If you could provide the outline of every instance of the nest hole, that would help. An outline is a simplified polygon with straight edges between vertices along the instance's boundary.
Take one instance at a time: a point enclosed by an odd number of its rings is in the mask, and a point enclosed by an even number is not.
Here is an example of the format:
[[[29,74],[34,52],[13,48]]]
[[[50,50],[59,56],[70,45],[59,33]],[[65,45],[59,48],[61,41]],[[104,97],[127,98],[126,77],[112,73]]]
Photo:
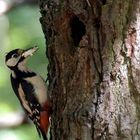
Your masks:
[[[85,35],[86,31],[86,29],[84,23],[82,21],[81,22],[77,16],[76,16],[72,17],[72,18],[70,22],[71,32],[71,36],[73,40],[74,45],[77,46],[79,45],[80,40],[81,40],[83,35]]]
[[[103,5],[107,4],[106,3],[106,0],[101,0]]]

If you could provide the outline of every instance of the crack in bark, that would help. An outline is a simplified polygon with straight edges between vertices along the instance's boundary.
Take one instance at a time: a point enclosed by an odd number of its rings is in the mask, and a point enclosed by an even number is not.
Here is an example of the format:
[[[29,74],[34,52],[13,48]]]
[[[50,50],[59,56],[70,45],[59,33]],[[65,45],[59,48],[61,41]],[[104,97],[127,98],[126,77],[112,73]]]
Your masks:
[[[100,24],[100,20],[98,20],[98,19],[95,14],[94,12],[94,8],[92,7],[91,6],[92,15],[91,19],[93,19],[93,25],[94,25],[93,29],[95,29],[96,37],[97,45],[96,43],[97,52],[94,52],[94,47],[95,47],[93,43],[92,43],[93,41],[94,43],[95,35],[93,38],[91,34],[91,37],[92,38],[91,41],[92,41],[91,43],[91,47],[90,50],[92,55],[94,66],[98,75],[99,79],[98,78],[98,83],[96,83],[96,93],[95,93],[97,97],[95,104],[94,102],[95,107],[95,111],[94,116],[91,121],[92,121],[92,139],[94,139],[96,131],[95,126],[96,119],[98,111],[98,109],[100,102],[100,97],[101,93],[100,89],[100,85],[103,80],[103,63],[101,51],[100,38],[99,29],[101,28]],[[99,21],[97,22],[96,22],[97,20]],[[100,14],[99,12],[98,14]],[[99,55],[99,59],[98,57]],[[98,26],[97,24],[98,23]],[[95,54],[96,53],[98,54]]]

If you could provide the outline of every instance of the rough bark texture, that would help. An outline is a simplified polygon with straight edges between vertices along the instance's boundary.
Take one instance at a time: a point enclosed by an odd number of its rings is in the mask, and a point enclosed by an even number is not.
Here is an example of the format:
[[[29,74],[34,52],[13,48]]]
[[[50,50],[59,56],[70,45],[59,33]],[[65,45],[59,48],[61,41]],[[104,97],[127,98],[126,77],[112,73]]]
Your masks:
[[[54,140],[111,140],[140,140],[140,88],[139,84],[140,76],[140,0],[40,0],[40,7],[42,16],[40,19],[46,40],[47,55],[49,60],[48,72],[49,86],[49,93],[52,100],[53,108],[51,132],[51,139]]]

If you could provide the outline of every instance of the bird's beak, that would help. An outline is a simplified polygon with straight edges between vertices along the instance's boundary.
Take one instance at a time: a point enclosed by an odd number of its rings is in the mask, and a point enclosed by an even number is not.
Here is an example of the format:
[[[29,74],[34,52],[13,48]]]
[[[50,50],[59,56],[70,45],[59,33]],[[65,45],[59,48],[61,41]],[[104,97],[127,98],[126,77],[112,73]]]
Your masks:
[[[36,46],[34,47],[33,47],[23,51],[22,56],[26,58],[33,55],[38,49],[38,47]]]

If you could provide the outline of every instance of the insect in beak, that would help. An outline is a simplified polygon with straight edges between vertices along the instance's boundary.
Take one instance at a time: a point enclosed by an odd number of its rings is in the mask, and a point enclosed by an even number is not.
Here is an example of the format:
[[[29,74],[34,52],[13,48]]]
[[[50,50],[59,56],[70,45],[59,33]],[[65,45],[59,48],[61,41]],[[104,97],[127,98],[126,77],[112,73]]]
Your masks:
[[[36,46],[34,47],[33,47],[23,51],[22,56],[26,58],[26,57],[31,56],[38,50],[38,47]]]

